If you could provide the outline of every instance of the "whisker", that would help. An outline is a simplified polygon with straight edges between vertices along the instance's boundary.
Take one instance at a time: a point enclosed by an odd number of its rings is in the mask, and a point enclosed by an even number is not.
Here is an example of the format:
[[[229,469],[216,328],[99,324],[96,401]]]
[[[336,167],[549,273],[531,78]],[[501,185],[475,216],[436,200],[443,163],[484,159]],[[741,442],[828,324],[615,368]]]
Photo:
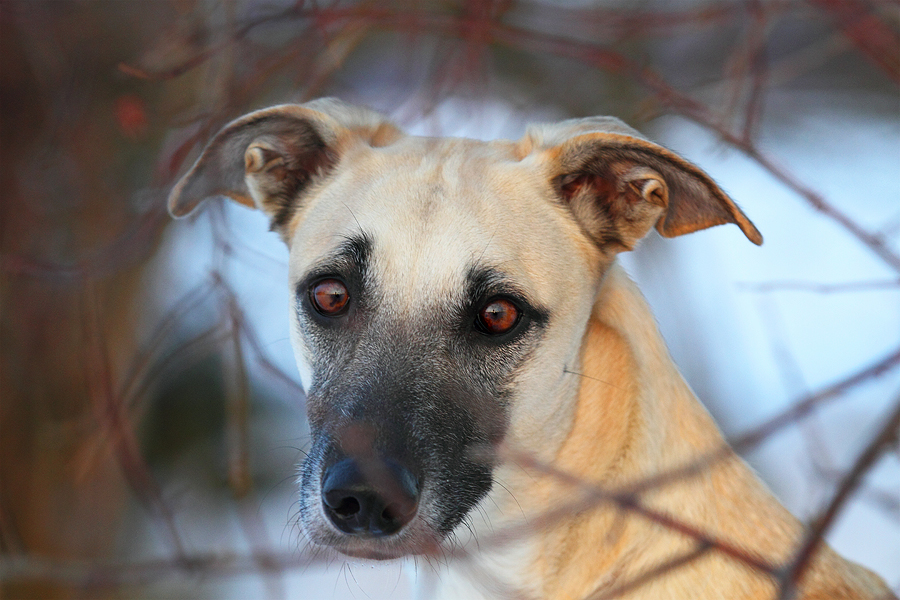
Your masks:
[[[567,368],[563,368],[563,373],[575,375],[590,380],[599,382],[614,388],[622,390],[623,388],[604,380],[571,370]]]

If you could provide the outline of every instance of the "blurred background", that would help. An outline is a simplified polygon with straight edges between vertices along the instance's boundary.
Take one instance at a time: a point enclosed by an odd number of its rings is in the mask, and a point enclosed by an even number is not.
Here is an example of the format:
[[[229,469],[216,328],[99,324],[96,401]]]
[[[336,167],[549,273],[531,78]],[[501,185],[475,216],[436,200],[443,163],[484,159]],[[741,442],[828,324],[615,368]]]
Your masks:
[[[421,563],[377,568],[310,555],[298,531],[294,476],[305,444],[304,400],[287,336],[286,251],[261,215],[240,206],[211,202],[189,220],[172,221],[164,211],[167,191],[221,125],[252,109],[331,94],[384,112],[414,134],[518,139],[528,122],[601,114],[615,115],[704,168],[741,206],[767,238],[761,249],[747,242],[736,227],[722,227],[670,241],[653,235],[622,261],[649,298],[675,360],[724,431],[788,507],[808,523],[820,516],[843,485],[850,491],[825,535],[840,552],[871,567],[900,591],[900,450],[896,433],[873,443],[900,404],[900,7],[896,0],[395,1],[157,0],[153,2],[0,0],[0,565],[0,598],[410,598]],[[877,452],[870,464],[858,460],[868,447]]]

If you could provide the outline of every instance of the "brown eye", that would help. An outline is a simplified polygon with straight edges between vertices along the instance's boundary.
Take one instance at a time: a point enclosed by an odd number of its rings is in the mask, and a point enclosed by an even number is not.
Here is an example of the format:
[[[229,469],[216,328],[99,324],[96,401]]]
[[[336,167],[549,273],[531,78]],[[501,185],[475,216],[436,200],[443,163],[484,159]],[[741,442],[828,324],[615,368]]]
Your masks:
[[[509,331],[518,323],[520,315],[519,309],[510,301],[502,298],[498,298],[491,301],[481,310],[478,316],[479,325],[487,333],[493,335],[497,335],[505,333]]]
[[[350,299],[349,293],[346,287],[341,281],[334,279],[325,279],[314,284],[310,290],[310,295],[313,305],[320,314],[327,316],[337,316],[343,313],[347,307]]]

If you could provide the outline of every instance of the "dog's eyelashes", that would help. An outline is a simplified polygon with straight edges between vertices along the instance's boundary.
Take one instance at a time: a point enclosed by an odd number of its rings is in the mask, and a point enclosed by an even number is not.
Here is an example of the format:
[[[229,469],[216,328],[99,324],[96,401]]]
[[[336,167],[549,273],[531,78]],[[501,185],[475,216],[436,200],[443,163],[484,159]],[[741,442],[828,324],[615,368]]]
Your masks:
[[[310,299],[317,312],[325,316],[334,317],[342,315],[347,309],[349,305],[350,297],[349,291],[344,283],[336,279],[329,278],[321,280],[312,285],[310,289]]]
[[[492,335],[500,335],[508,332],[512,330],[520,320],[521,313],[517,306],[509,300],[504,298],[495,298],[487,303],[478,313],[477,323],[480,329],[485,333]]]

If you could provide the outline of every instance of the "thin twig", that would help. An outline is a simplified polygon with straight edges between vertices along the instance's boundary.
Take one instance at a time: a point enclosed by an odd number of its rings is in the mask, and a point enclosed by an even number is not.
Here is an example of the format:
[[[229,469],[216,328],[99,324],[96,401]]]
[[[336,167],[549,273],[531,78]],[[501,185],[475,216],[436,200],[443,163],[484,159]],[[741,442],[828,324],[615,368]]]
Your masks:
[[[900,278],[892,280],[880,280],[851,282],[832,284],[798,281],[778,281],[759,283],[738,283],[738,288],[749,291],[763,293],[777,291],[800,291],[827,294],[839,292],[850,292],[892,289],[900,289]]]
[[[98,419],[104,426],[112,430],[111,438],[115,444],[116,452],[123,474],[137,496],[163,524],[174,553],[179,561],[186,561],[188,557],[185,545],[175,519],[174,512],[164,498],[160,487],[144,461],[124,406],[120,398],[115,396],[108,354],[100,316],[101,312],[94,286],[90,281],[86,281],[84,287],[84,317],[82,321],[90,347],[88,380],[92,383],[91,393]]]
[[[711,546],[719,552],[762,572],[776,573],[775,565],[726,540],[718,538],[694,525],[679,520],[661,511],[651,508],[642,502],[638,494],[610,491],[536,459],[528,453],[520,452],[507,448],[501,448],[500,455],[520,465],[548,475],[579,490],[585,497],[597,503],[612,503],[663,527],[691,538],[702,544]]]
[[[59,581],[76,583],[90,581],[93,585],[108,586],[126,584],[149,584],[157,582],[161,579],[201,574],[205,577],[217,576],[228,577],[247,574],[278,573],[307,568],[312,565],[325,564],[333,558],[322,554],[299,554],[295,551],[273,552],[258,551],[251,554],[196,552],[184,558],[166,558],[147,560],[121,561],[85,561],[45,558],[33,555],[15,555],[7,554],[0,557],[0,581],[31,580]]]
[[[873,364],[815,393],[806,396],[792,403],[790,407],[762,424],[732,439],[718,448],[682,466],[622,486],[621,490],[636,494],[702,474],[712,465],[733,455],[734,452],[745,452],[766,440],[782,429],[795,424],[812,411],[821,408],[826,402],[836,399],[861,384],[886,374],[900,365],[900,346],[897,349]]]
[[[896,443],[900,434],[900,397],[898,397],[893,412],[886,420],[884,426],[860,455],[837,489],[831,501],[814,521],[800,545],[795,557],[780,579],[780,593],[777,600],[790,600],[795,597],[803,577],[826,533],[864,477],[889,446]]]
[[[597,591],[589,596],[584,600],[610,600],[620,597],[637,589],[672,571],[676,570],[697,560],[708,554],[715,547],[709,544],[700,543],[692,550],[674,557],[630,580],[616,586],[612,589],[607,591]]]

